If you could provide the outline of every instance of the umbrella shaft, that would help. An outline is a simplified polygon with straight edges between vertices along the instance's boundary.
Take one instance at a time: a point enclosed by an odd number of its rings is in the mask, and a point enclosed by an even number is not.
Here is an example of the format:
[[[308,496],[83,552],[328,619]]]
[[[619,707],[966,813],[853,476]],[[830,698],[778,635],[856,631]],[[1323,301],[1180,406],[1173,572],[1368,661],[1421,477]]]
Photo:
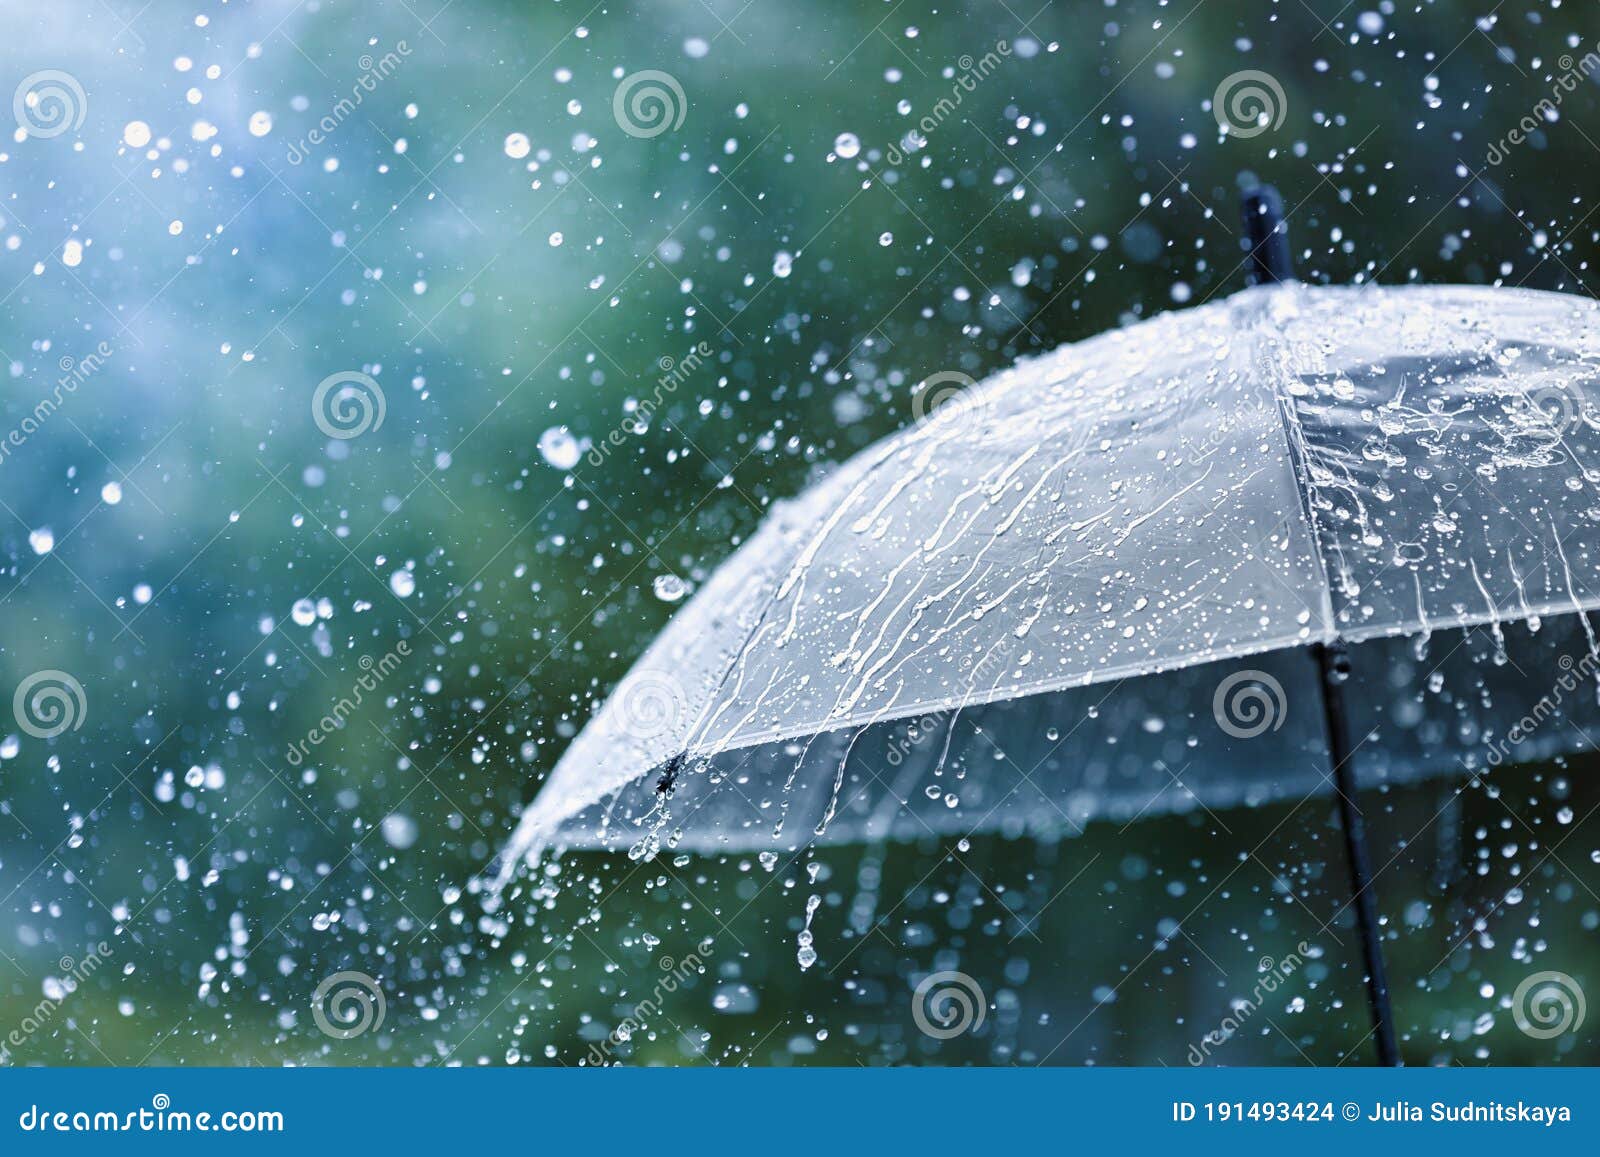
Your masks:
[[[1293,279],[1293,265],[1289,245],[1283,201],[1278,191],[1269,184],[1251,190],[1244,195],[1241,202],[1241,212],[1250,251],[1248,278],[1253,285],[1279,284]]]
[[[1368,998],[1373,1022],[1373,1031],[1380,1065],[1397,1067],[1400,1063],[1394,1029],[1392,1008],[1387,981],[1363,817],[1359,806],[1344,691],[1345,673],[1339,669],[1346,663],[1343,643],[1315,647],[1320,673],[1327,735],[1351,881],[1352,894],[1362,946]]]

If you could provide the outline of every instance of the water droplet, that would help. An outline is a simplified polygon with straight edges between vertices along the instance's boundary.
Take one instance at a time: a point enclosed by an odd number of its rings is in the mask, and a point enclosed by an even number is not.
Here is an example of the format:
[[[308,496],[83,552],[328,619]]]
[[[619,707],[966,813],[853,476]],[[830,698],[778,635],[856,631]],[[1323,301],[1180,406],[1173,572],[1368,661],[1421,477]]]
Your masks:
[[[663,602],[674,603],[682,599],[689,589],[687,583],[676,575],[665,574],[656,576],[652,582],[653,593]]]
[[[817,962],[818,954],[813,946],[814,937],[811,927],[814,915],[821,902],[821,897],[815,893],[808,897],[806,905],[805,926],[798,935],[797,962],[802,970],[807,970]]]
[[[414,845],[418,837],[419,831],[416,821],[407,815],[397,813],[386,816],[381,823],[381,836],[390,846],[400,850],[407,849]]]
[[[538,449],[541,455],[550,466],[562,470],[569,470],[576,466],[580,458],[582,449],[578,441],[564,425],[546,429],[538,440]]]

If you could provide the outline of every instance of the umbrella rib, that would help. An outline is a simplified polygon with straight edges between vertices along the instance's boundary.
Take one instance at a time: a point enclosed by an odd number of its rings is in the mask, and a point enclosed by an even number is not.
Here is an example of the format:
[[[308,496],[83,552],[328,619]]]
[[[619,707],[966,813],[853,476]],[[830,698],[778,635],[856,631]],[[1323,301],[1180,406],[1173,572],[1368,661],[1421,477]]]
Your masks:
[[[1380,1065],[1392,1066],[1399,1063],[1364,821],[1358,802],[1348,710],[1343,689],[1348,678],[1349,662],[1345,643],[1336,632],[1331,580],[1322,550],[1314,498],[1315,489],[1309,464],[1307,439],[1291,397],[1269,377],[1296,478],[1296,492],[1307,526],[1311,553],[1319,570],[1326,642],[1315,643],[1310,651],[1317,664],[1327,740],[1362,948],[1366,983]]]

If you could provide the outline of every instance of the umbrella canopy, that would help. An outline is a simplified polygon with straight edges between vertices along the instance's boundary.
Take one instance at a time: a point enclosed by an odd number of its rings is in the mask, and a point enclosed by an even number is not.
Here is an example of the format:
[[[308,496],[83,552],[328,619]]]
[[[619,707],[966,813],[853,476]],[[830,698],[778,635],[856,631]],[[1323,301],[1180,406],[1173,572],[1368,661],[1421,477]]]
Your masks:
[[[681,610],[565,753],[518,827],[501,870],[550,846],[782,851],[812,842],[979,830],[1066,832],[1090,818],[1305,794],[1328,778],[1313,643],[1360,643],[1351,695],[1358,733],[1381,727],[1385,741],[1359,753],[1363,776],[1398,778],[1489,762],[1504,728],[1447,696],[1388,706],[1393,687],[1458,667],[1503,721],[1550,688],[1505,675],[1521,650],[1563,672],[1594,662],[1586,610],[1600,602],[1600,393],[1600,311],[1591,300],[1498,287],[1311,288],[1286,283],[1158,318],[1023,362],[932,408],[922,421],[859,454],[771,517]],[[1575,745],[1575,729],[1556,725],[1516,740],[1516,759]],[[1554,711],[1579,723],[1596,711],[1592,677],[1586,692],[1564,691]],[[1462,647],[1458,628],[1480,627],[1485,644]],[[1426,653],[1428,635],[1449,630],[1454,641]]]

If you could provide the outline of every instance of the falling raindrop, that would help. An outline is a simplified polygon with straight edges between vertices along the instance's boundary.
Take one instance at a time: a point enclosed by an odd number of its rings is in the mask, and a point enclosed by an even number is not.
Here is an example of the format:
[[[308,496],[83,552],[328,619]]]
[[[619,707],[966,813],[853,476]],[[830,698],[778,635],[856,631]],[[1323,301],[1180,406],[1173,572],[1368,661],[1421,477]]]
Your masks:
[[[821,902],[821,895],[813,894],[807,898],[805,914],[805,923],[797,938],[798,944],[797,961],[802,971],[807,970],[815,964],[818,958],[818,954],[813,946],[812,922],[815,913]]]

